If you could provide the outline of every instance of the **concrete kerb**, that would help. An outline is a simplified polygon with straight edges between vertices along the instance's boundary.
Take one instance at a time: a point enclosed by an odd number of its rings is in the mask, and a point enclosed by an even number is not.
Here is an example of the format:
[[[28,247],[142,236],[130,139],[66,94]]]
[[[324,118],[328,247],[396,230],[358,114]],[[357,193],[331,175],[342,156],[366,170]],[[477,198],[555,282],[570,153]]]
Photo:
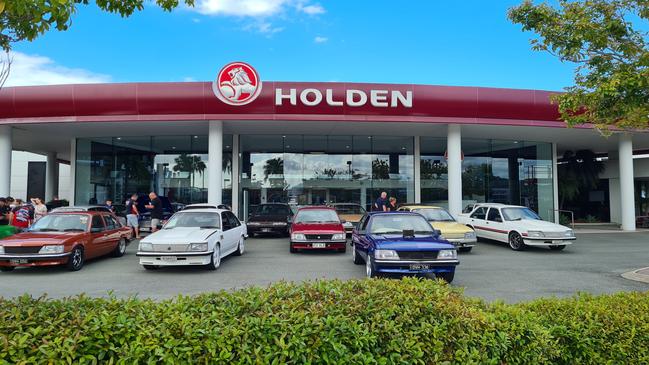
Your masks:
[[[645,283],[649,284],[649,267],[639,269],[632,271],[624,273],[621,276],[629,280],[631,280]]]

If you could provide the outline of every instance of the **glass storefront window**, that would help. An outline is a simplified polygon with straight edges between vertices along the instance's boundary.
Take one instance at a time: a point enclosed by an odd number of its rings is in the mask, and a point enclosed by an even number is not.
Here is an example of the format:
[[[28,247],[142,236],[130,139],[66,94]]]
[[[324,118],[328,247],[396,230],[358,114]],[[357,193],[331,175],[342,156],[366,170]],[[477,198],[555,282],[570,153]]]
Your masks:
[[[448,175],[447,162],[445,157],[447,142],[446,138],[420,137],[420,144],[421,154],[420,165],[421,193],[421,200],[423,204],[429,204],[448,208]]]
[[[133,193],[145,195],[152,191],[174,203],[188,204],[206,201],[208,185],[207,178],[207,136],[201,135],[187,136],[120,137],[106,138],[77,139],[77,150],[75,204],[100,204],[109,199],[119,206]],[[225,204],[231,204],[232,170],[232,135],[224,135],[223,166],[223,200]]]

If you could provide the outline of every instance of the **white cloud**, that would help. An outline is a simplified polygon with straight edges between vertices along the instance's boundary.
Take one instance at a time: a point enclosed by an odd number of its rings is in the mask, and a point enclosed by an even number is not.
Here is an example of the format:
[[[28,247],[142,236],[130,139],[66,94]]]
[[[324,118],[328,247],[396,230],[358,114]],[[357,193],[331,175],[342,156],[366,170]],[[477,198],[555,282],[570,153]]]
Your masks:
[[[196,80],[196,79],[190,76],[187,76],[183,78],[183,82],[195,82]]]
[[[291,9],[310,15],[325,14],[325,9],[319,4],[310,4],[304,0],[197,0],[195,5],[192,9],[200,13],[208,15],[240,16],[245,17],[266,17],[273,16]]]
[[[256,22],[258,23],[247,24],[243,29],[247,31],[255,31],[266,35],[269,37],[276,33],[283,31],[285,29],[282,27],[273,27],[272,23],[268,22]]]
[[[328,41],[328,39],[327,37],[317,36],[314,38],[314,42],[317,43],[324,43]]]
[[[202,21],[198,18],[192,18],[192,22],[196,23],[200,23]]]
[[[297,9],[300,11],[310,15],[314,15],[321,14],[325,13],[325,9],[320,5],[319,4],[309,5],[298,4]]]
[[[12,52],[11,56],[13,60],[11,66],[10,74],[4,86],[50,85],[59,84],[105,83],[111,81],[111,77],[107,75],[95,73],[84,69],[70,68],[58,64],[53,60],[45,56],[31,55],[19,52]]]

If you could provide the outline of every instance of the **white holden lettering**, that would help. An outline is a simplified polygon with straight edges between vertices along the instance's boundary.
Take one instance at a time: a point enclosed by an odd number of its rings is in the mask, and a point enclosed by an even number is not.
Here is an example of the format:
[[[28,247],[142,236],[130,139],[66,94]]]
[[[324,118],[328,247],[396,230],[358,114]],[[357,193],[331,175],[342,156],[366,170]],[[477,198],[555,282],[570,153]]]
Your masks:
[[[401,93],[402,92],[397,90],[393,90],[391,94],[391,107],[397,107],[399,102],[401,102],[401,103],[404,107],[411,108],[413,104],[412,95],[412,91],[406,91],[406,95],[405,96]]]
[[[367,94],[361,90],[352,89],[348,89],[346,93],[346,102],[348,106],[357,107],[364,106],[367,102]],[[355,100],[354,95],[355,95],[359,96],[359,100]]]
[[[326,101],[329,106],[342,106],[344,105],[343,101],[334,101],[333,98],[333,90],[331,89],[326,89]]]
[[[275,105],[279,105],[278,106],[282,105],[283,98],[284,99],[289,99],[291,105],[295,106],[296,104],[297,106],[297,93],[296,89],[293,88],[289,89],[289,94],[287,95],[282,94],[282,89],[280,88],[276,88],[275,99]]]
[[[325,89],[323,97],[323,91],[315,88],[307,88],[299,92],[299,99],[301,103],[306,106],[315,106],[321,104],[323,100],[330,106],[335,107],[340,107],[346,105],[352,107],[360,107],[366,105],[369,99],[370,105],[374,107],[381,108],[391,107],[393,108],[401,106],[407,108],[412,108],[413,104],[413,91],[407,91],[403,92],[398,90],[369,90],[369,97],[366,91],[355,89],[349,89],[345,91],[345,100],[334,100],[333,89]],[[286,94],[282,88],[275,88],[275,105],[282,106],[284,100],[288,100],[291,106],[297,106],[298,92],[296,88],[288,89]]]
[[[388,98],[388,91],[386,90],[371,90],[370,93],[370,102],[372,106],[377,107],[388,107],[387,96]]]
[[[323,96],[321,92],[317,89],[310,88],[303,90],[300,94],[300,100],[304,105],[309,106],[314,106],[320,104],[323,98]],[[309,94],[315,95],[314,96],[313,100],[309,100]]]

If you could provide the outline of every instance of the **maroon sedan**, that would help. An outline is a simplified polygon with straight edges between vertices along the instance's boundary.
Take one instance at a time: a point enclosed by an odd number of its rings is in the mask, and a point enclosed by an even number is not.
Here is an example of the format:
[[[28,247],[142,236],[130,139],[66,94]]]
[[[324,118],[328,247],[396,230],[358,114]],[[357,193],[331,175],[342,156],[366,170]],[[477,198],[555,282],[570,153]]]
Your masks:
[[[316,206],[300,208],[294,217],[290,231],[290,252],[294,253],[300,250],[335,250],[339,252],[345,252],[347,246],[346,235],[343,223],[336,212],[333,208]]]

